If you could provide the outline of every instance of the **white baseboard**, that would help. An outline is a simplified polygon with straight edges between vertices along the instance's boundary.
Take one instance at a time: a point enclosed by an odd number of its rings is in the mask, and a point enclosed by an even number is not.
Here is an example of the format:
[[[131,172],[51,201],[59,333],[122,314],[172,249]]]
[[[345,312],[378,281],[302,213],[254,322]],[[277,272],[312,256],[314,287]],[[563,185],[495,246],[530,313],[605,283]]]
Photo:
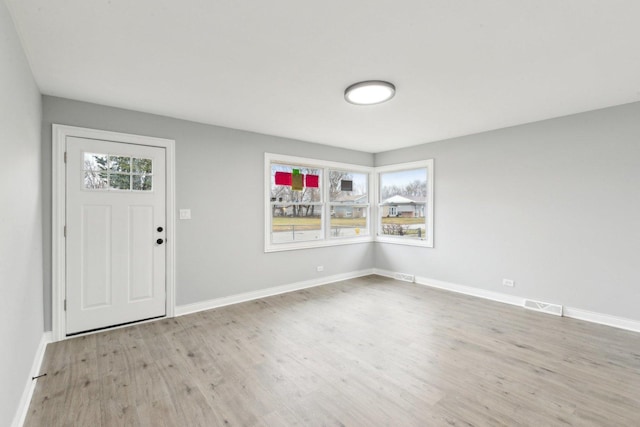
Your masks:
[[[415,283],[421,285],[450,291],[463,294],[477,297],[518,306],[523,306],[525,298],[515,296],[481,289],[452,283],[418,276],[415,276]],[[396,279],[398,273],[386,270],[378,269],[374,269],[375,274],[382,276]]]
[[[472,296],[499,302],[519,306],[524,306],[525,298],[516,296],[482,289],[468,286],[460,285],[448,282],[416,276],[415,281],[418,284]]]
[[[31,378],[39,375],[47,344],[52,342],[52,332],[45,332],[42,336],[35,354],[31,369],[30,374],[24,389],[15,415],[11,427],[22,427],[26,418],[31,400],[38,379],[33,380]]]
[[[486,299],[518,306],[524,306],[525,298],[507,294],[442,281],[423,277],[415,276],[415,283],[422,285],[450,291]],[[640,321],[576,308],[568,307],[563,307],[563,316],[627,330],[636,332],[640,332]],[[392,278],[396,279],[396,273],[388,270],[374,269],[374,273],[381,276]]]
[[[609,326],[636,332],[640,332],[640,321],[596,312],[589,311],[581,309],[569,307],[564,307],[563,315],[566,317],[577,319]]]
[[[381,276],[395,279],[395,273],[391,271],[380,269],[374,268],[373,270],[373,274],[375,274]]]
[[[180,316],[206,310],[253,300],[303,289],[332,283],[343,280],[374,274],[395,279],[397,272],[373,268],[325,277],[243,293],[191,304],[175,307],[175,315]],[[415,276],[415,283],[421,285],[450,291],[517,306],[523,307],[526,298],[438,280],[419,276]],[[637,332],[640,332],[640,321],[564,306],[563,311],[563,316]]]
[[[230,305],[253,300],[294,291],[314,287],[328,284],[344,280],[375,274],[374,269],[363,270],[328,276],[315,279],[278,286],[214,299],[175,307],[175,316],[180,316],[197,312]]]

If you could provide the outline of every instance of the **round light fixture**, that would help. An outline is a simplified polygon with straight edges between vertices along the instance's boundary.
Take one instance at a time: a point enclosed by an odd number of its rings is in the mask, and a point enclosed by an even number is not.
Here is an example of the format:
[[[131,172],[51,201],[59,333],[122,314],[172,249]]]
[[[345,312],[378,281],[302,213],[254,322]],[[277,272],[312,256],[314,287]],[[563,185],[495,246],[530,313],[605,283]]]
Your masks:
[[[373,81],[365,81],[356,83],[346,88],[344,96],[347,102],[358,105],[370,105],[377,104],[390,100],[395,94],[395,86],[388,82],[371,80]]]

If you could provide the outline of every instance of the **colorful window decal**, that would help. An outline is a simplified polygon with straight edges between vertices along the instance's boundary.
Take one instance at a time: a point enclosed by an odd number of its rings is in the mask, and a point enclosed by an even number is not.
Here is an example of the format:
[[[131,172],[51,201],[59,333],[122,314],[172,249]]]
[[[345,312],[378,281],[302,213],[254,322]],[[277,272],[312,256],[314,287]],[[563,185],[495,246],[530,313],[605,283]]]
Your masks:
[[[275,175],[275,184],[278,185],[287,186],[291,186],[292,182],[292,174],[288,172],[276,172]]]
[[[299,170],[297,174],[295,169],[294,172],[292,176],[292,182],[291,186],[293,191],[300,191],[303,189],[304,175],[299,174]]]
[[[306,175],[306,179],[305,183],[306,187],[311,188],[319,188],[319,175]]]
[[[308,175],[300,174],[298,169],[294,169],[293,173],[285,172],[275,172],[275,185],[282,186],[291,186],[293,190],[297,191],[301,191],[303,187],[312,188],[319,188],[319,175]]]
[[[343,191],[353,191],[353,181],[351,180],[341,180],[340,190]]]

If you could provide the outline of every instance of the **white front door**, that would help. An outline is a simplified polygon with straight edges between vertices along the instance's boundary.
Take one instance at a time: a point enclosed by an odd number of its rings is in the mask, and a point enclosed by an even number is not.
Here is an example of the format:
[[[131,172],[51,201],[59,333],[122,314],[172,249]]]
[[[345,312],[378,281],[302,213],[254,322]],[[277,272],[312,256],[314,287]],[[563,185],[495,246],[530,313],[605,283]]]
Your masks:
[[[66,137],[66,335],[162,316],[166,315],[166,248],[166,182],[166,157],[164,148],[74,137]]]

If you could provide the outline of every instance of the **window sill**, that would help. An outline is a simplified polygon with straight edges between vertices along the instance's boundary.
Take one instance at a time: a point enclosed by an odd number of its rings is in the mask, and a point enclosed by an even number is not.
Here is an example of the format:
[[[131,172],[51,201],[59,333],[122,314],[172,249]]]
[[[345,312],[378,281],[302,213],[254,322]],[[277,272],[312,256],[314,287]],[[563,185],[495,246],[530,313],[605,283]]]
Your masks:
[[[430,248],[434,247],[432,240],[405,239],[403,238],[381,236],[379,235],[375,237],[375,242],[381,243],[385,243],[401,245],[410,246]]]
[[[274,244],[266,245],[264,251],[266,253],[286,251],[304,249],[308,249],[346,245],[373,242],[374,240],[373,236],[362,236],[364,237],[352,238],[337,238],[326,240],[320,240]]]

